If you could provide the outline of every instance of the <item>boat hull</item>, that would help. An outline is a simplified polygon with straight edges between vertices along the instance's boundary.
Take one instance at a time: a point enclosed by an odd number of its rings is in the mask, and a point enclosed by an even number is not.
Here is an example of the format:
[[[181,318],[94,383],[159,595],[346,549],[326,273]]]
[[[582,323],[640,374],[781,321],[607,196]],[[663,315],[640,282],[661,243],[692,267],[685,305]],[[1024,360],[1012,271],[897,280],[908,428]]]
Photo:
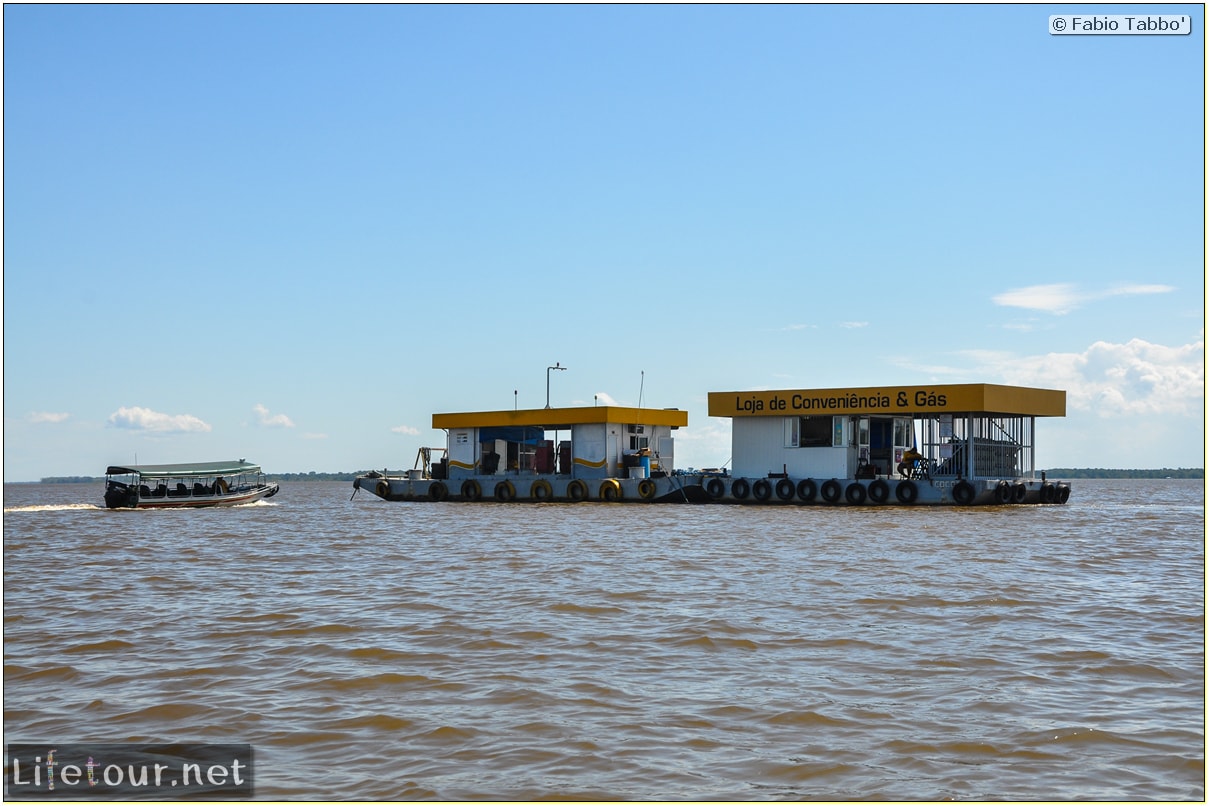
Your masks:
[[[709,500],[718,503],[764,505],[881,506],[960,506],[1039,504],[1064,504],[1069,500],[1071,489],[1069,483],[1027,479],[896,479],[892,478],[852,479],[729,478],[716,476],[704,480],[702,486]]]
[[[566,476],[529,474],[524,476],[479,476],[449,480],[372,476],[357,477],[354,482],[355,489],[363,489],[385,500],[394,501],[426,501],[564,503],[595,501],[610,503],[690,503],[704,500],[699,484],[694,486],[691,476],[667,476],[639,479],[634,478],[576,479]]]
[[[575,503],[589,501],[612,503],[713,503],[743,505],[898,506],[965,506],[1035,504],[1063,504],[1070,498],[1070,484],[1032,479],[980,479],[971,481],[956,479],[827,479],[741,478],[695,474],[683,474],[645,479],[578,479],[551,475],[479,476],[450,480],[382,476],[377,474],[358,477],[354,482],[355,490],[365,490],[387,501]]]
[[[118,491],[107,491],[105,498],[107,509],[165,509],[227,507],[251,503],[274,496],[279,490],[279,484],[271,483],[249,490],[239,490],[217,495],[198,495],[145,498],[132,491],[122,493]]]

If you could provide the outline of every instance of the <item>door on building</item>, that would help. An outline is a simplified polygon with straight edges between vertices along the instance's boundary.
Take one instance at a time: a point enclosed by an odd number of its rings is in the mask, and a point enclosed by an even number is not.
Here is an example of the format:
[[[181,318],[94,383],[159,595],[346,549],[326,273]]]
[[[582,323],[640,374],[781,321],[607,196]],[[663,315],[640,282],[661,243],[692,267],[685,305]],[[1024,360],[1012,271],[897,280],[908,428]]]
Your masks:
[[[858,438],[859,458],[872,467],[870,475],[888,476],[893,474],[904,449],[910,447],[911,431],[909,418],[885,417],[862,417],[858,427]]]

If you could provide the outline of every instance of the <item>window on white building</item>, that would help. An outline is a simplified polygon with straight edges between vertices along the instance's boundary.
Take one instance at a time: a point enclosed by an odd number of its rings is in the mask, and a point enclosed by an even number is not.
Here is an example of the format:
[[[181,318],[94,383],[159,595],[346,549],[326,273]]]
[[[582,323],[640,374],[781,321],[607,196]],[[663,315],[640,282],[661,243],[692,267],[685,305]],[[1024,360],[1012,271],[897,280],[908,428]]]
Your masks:
[[[799,447],[828,447],[832,445],[832,424],[833,418],[829,416],[800,417],[799,434]]]
[[[649,447],[649,437],[645,435],[645,425],[629,425],[627,429],[630,435],[629,440],[629,446],[630,450],[641,450]]]

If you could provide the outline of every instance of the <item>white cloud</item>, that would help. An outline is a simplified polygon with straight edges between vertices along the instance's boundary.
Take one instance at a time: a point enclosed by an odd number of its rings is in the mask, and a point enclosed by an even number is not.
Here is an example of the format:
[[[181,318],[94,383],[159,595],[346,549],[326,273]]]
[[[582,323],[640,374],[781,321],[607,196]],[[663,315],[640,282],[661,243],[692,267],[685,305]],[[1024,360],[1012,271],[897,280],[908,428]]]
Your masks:
[[[842,322],[840,326],[849,329],[861,328],[869,326],[869,322],[865,321],[848,321],[846,322]]]
[[[705,417],[703,421],[693,421],[688,429],[677,431],[675,438],[675,467],[680,468],[717,468],[730,464],[732,448],[732,430],[730,418]]]
[[[911,359],[896,361],[897,365],[918,375],[945,383],[986,382],[1066,390],[1068,410],[1093,412],[1102,417],[1154,414],[1165,415],[1200,415],[1204,405],[1204,340],[1173,347],[1133,339],[1123,344],[1097,341],[1081,352],[1057,352],[1040,355],[1022,356],[1005,351],[969,350],[957,353],[966,362],[962,365],[920,364]]]
[[[133,430],[163,433],[210,432],[212,427],[200,419],[190,414],[173,415],[157,412],[141,407],[122,407],[108,417],[108,421],[111,426]]]
[[[1157,284],[1123,284],[1099,291],[1082,291],[1070,283],[1059,283],[1032,286],[1011,290],[995,296],[991,300],[997,305],[1043,311],[1062,316],[1087,302],[1117,296],[1131,296],[1149,294],[1169,293],[1175,290],[1172,286]]]
[[[1121,415],[1192,415],[1204,410],[1204,345],[1202,341],[1175,347],[1153,344],[1140,339],[1133,339],[1123,345],[1097,341],[1081,353],[1052,353],[1038,358],[1014,359],[1004,365],[1002,374],[1009,383],[1067,389],[1069,408],[1093,412],[1103,417]]]
[[[259,425],[267,427],[281,427],[290,428],[295,426],[289,417],[283,414],[272,415],[266,407],[258,403],[253,408],[254,413],[256,414]]]
[[[1045,311],[1056,314],[1065,314],[1077,307],[1081,299],[1072,283],[1038,285],[1008,291],[993,297],[992,301],[997,305]]]
[[[595,401],[598,405],[613,406],[620,406],[620,404],[608,394],[603,392],[598,392],[595,396]]]
[[[933,376],[948,376],[952,382],[994,382],[998,379],[1007,384],[1066,390],[1068,410],[1092,412],[1102,417],[1148,415],[1200,415],[1204,404],[1204,340],[1176,347],[1154,344],[1141,339],[1133,339],[1123,344],[1097,341],[1081,352],[1053,353],[1034,356],[1020,356],[1001,351],[965,351],[959,354],[972,361],[973,367],[930,367]]]
[[[924,364],[905,356],[892,363],[920,383],[1001,383],[1067,391],[1067,413],[1065,418],[1043,418],[1038,424],[1038,467],[1202,467],[1205,447],[1204,344],[1202,331],[1199,339],[1185,345],[1167,346],[1136,339],[1123,343],[1095,342],[1078,351],[1025,355],[989,350],[952,353],[950,364]]]
[[[1132,284],[1114,287],[1101,292],[1095,296],[1102,297],[1168,293],[1175,291],[1175,287],[1159,284]]]
[[[28,418],[31,423],[59,423],[64,421],[71,416],[67,413],[43,412],[32,412]]]
[[[420,431],[414,427],[406,425],[400,425],[391,428],[391,432],[415,436],[420,434]]]

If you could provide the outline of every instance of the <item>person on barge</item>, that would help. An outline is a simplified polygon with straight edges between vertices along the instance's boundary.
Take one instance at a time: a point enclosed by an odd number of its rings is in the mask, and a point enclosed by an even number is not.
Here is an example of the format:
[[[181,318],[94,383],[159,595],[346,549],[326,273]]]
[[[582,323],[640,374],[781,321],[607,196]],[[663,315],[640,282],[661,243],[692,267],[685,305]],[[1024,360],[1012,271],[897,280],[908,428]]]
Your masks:
[[[916,463],[924,458],[922,454],[914,447],[905,450],[897,467],[900,477],[905,478],[909,478],[916,466]]]

